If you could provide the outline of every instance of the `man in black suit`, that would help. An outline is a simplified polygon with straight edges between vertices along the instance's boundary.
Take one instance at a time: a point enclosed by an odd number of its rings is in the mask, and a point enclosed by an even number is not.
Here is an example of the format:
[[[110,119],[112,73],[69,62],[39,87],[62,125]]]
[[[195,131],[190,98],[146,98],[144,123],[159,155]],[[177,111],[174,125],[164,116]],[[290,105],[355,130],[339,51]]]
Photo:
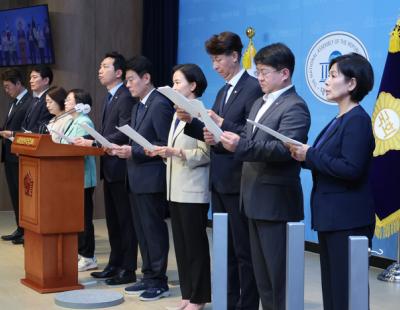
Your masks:
[[[256,287],[251,259],[247,218],[239,209],[239,202],[240,180],[242,168],[242,163],[234,157],[232,153],[225,150],[220,143],[211,147],[210,180],[212,209],[213,213],[228,213],[229,217],[228,248],[228,310],[249,309],[259,310],[259,298]],[[263,95],[257,80],[249,75],[240,65],[241,54],[243,46],[239,36],[230,32],[223,32],[218,35],[214,35],[205,43],[207,52],[211,58],[214,70],[226,81],[225,86],[220,89],[218,93],[211,111],[211,116],[222,129],[239,133],[245,125],[250,110],[255,100]],[[200,140],[204,140],[204,124],[198,119],[193,119],[184,111],[178,108],[177,113],[179,119],[187,122],[184,133]],[[212,140],[206,142],[213,144]]]
[[[9,69],[2,74],[3,87],[5,91],[13,100],[11,103],[9,111],[5,118],[4,124],[0,132],[0,136],[2,137],[2,147],[1,160],[4,164],[5,172],[10,195],[13,208],[15,213],[17,228],[12,234],[3,236],[1,238],[7,241],[11,241],[15,244],[19,244],[23,243],[23,229],[19,225],[19,198],[18,194],[19,168],[18,157],[14,154],[11,153],[11,145],[12,141],[10,139],[14,136],[14,132],[20,130],[23,119],[24,120],[27,109],[30,107],[32,98],[25,87],[20,71],[13,69]]]
[[[290,221],[299,221],[303,219],[303,197],[299,174],[300,170],[300,164],[291,158],[290,153],[283,143],[265,132],[248,124],[243,132],[242,137],[235,133],[225,131],[221,137],[221,141],[225,148],[234,153],[235,159],[243,161],[241,184],[241,204],[249,220],[250,241],[252,258],[258,290],[261,298],[263,309],[276,310],[285,310],[286,244],[286,224]],[[279,43],[262,48],[256,55],[255,60],[259,83],[265,95],[254,103],[248,118],[263,124],[293,139],[303,142],[307,142],[307,136],[310,125],[310,115],[306,103],[296,92],[291,80],[295,63],[294,55],[286,45]]]
[[[165,219],[168,206],[166,199],[166,167],[161,157],[147,157],[143,147],[133,142],[129,145],[115,146],[112,152],[120,158],[127,158],[128,180],[134,221],[143,263],[142,270],[144,279],[125,289],[125,294],[140,295],[140,300],[147,301],[169,296],[166,272],[168,259],[169,243],[168,231]],[[128,61],[126,77],[127,86],[132,96],[141,100],[132,110],[131,127],[153,144],[163,146],[167,145],[168,135],[174,112],[172,102],[155,90],[152,80],[153,65],[145,56],[138,56]]]
[[[37,65],[31,70],[30,77],[30,87],[32,91],[33,95],[32,103],[28,109],[26,113],[24,121],[22,123],[21,128],[23,131],[27,131],[35,133],[41,133],[45,131],[45,126],[53,116],[49,112],[46,106],[46,95],[49,88],[53,80],[53,73],[51,69],[47,66],[43,65]]]
[[[128,193],[125,185],[126,165],[126,160],[114,156],[110,156],[106,154],[100,160],[100,176],[103,180],[106,220],[111,251],[108,264],[102,272],[92,272],[91,275],[96,278],[106,278],[106,284],[111,285],[117,285],[129,283],[136,281],[135,271],[137,267],[137,241],[133,225]],[[100,83],[107,88],[108,93],[104,99],[102,121],[100,133],[109,141],[116,144],[123,144],[128,142],[128,137],[116,129],[116,126],[122,126],[130,123],[131,117],[131,111],[135,101],[131,96],[128,90],[123,84],[125,77],[125,68],[126,64],[123,56],[116,52],[106,54],[100,65],[98,75]],[[95,141],[88,139],[81,138],[76,140],[76,144],[90,146],[95,145]]]

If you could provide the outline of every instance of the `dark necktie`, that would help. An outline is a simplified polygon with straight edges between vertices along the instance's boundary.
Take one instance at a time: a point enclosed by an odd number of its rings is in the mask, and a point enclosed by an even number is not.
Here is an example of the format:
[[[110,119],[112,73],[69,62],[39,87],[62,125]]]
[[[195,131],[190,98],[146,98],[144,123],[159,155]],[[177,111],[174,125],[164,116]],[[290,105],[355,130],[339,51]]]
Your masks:
[[[114,97],[110,94],[112,93],[108,93],[106,98],[105,99],[104,106],[103,119],[103,123],[106,120],[107,116],[109,113],[110,108],[112,104],[111,101],[112,103],[112,97]]]
[[[12,112],[15,107],[17,102],[18,102],[18,99],[16,98],[12,101],[11,105],[8,115],[4,124],[3,127],[4,131],[6,129],[10,116]]]
[[[12,112],[16,105],[18,101],[18,100],[16,97],[12,102],[8,115],[9,116]]]
[[[221,95],[221,99],[219,107],[219,115],[221,115],[223,114],[226,101],[228,92],[230,88],[232,85],[228,83],[226,83],[224,87]]]
[[[111,105],[112,99],[113,95],[112,97],[111,93],[108,93],[106,100],[105,107],[105,114],[106,112],[106,115],[109,110],[112,104]]]
[[[39,97],[34,97],[33,100],[32,105],[29,110],[26,117],[26,121],[27,127],[29,123],[33,112],[38,103],[40,99]],[[29,131],[29,128],[28,129]]]
[[[141,102],[138,103],[138,108],[136,114],[136,120],[135,118],[136,125],[140,122],[144,114],[146,108],[144,104]]]

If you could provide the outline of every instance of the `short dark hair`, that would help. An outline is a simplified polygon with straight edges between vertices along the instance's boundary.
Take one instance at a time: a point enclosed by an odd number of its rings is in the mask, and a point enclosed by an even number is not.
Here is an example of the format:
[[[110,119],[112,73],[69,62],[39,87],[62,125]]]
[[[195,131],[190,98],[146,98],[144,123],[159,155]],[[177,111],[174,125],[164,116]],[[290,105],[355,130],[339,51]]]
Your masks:
[[[20,85],[24,85],[22,74],[19,70],[15,69],[8,69],[2,73],[1,78],[4,81],[8,81],[15,85],[19,82],[22,84]]]
[[[65,89],[61,87],[54,86],[50,88],[46,94],[47,95],[53,100],[57,103],[62,111],[65,110],[65,100],[67,96],[67,93]]]
[[[346,80],[351,80],[349,79],[355,78],[356,82],[356,87],[350,92],[350,96],[351,100],[355,102],[359,102],[372,90],[374,82],[374,74],[372,66],[366,58],[358,54],[355,53],[345,54],[346,55],[339,56],[331,60],[329,66],[329,70],[336,63],[339,72],[345,76]]]
[[[201,97],[207,87],[207,80],[203,72],[199,66],[195,64],[189,63],[185,64],[181,64],[174,66],[172,70],[173,75],[176,71],[180,71],[184,75],[186,80],[190,83],[194,82],[196,83],[196,87],[193,92],[196,97]]]
[[[53,80],[53,73],[50,67],[45,65],[34,65],[31,71],[32,72],[34,71],[39,73],[42,79],[48,78],[49,79],[49,83],[48,83],[50,86]]]
[[[148,73],[150,76],[150,80],[152,83],[153,69],[153,64],[147,57],[139,55],[141,56],[136,56],[128,60],[126,66],[126,70],[131,70],[135,72],[142,78],[144,74]]]
[[[122,71],[121,79],[123,80],[125,79],[126,67],[126,61],[123,55],[115,51],[111,52],[109,52],[105,54],[104,58],[111,58],[114,60],[113,65],[115,71],[120,70]]]
[[[295,59],[294,55],[290,49],[285,44],[281,43],[275,43],[264,47],[257,52],[254,58],[255,65],[259,64],[266,65],[274,68],[277,70],[281,70],[285,68],[289,70],[291,76],[293,75],[295,64]]]
[[[205,42],[205,46],[206,50],[209,55],[230,55],[234,52],[238,52],[238,57],[240,60],[242,53],[243,45],[239,36],[235,33],[226,31],[219,34],[214,35]]]
[[[87,104],[91,106],[92,106],[92,99],[89,93],[82,89],[72,89],[67,93],[72,93],[74,96],[76,103],[80,103]]]

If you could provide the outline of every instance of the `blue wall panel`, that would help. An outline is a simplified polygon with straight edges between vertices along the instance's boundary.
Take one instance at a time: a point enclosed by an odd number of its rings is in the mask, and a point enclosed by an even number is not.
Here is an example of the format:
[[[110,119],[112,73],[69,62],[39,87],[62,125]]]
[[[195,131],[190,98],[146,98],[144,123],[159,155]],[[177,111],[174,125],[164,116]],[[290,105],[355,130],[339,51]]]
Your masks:
[[[373,0],[285,0],[258,0],[238,1],[210,0],[180,0],[180,7],[179,44],[178,63],[184,63],[189,62],[196,63],[201,66],[205,73],[209,83],[209,87],[204,95],[203,100],[207,106],[211,106],[217,91],[223,83],[222,79],[212,69],[210,60],[204,49],[204,43],[211,35],[227,30],[239,33],[246,48],[248,41],[245,32],[246,27],[251,26],[257,31],[253,41],[257,50],[268,44],[276,42],[283,42],[291,48],[296,57],[296,66],[293,79],[298,92],[307,102],[311,111],[312,121],[309,137],[310,144],[323,127],[337,112],[337,108],[319,101],[311,92],[307,85],[305,78],[305,64],[308,53],[314,43],[325,34],[335,31],[344,31],[355,35],[366,47],[370,60],[374,68],[376,79],[375,87],[362,103],[366,110],[371,114],[372,112],[386,58],[389,36],[392,29],[400,12],[400,5],[398,0],[377,1]],[[310,229],[310,215],[309,202],[310,190],[312,185],[310,173],[303,170],[301,175],[304,192],[305,204],[306,240],[316,242],[316,233]],[[396,236],[387,239],[379,240],[374,239],[373,247],[384,249],[384,256],[395,259],[396,253]]]

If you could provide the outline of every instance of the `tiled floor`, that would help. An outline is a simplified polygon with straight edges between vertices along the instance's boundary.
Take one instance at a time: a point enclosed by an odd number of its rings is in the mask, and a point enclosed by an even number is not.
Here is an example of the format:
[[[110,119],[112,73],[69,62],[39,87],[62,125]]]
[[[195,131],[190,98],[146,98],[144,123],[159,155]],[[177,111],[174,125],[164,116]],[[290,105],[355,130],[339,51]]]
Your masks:
[[[23,246],[15,246],[8,242],[0,241],[0,310],[63,309],[54,304],[54,294],[40,294],[20,284],[19,279],[24,276],[23,259]],[[180,295],[173,245],[171,241],[168,271],[171,297],[154,302],[140,302],[137,297],[126,296],[124,303],[112,309],[159,310],[164,310],[166,306],[172,306],[178,303]],[[370,273],[371,310],[400,310],[400,284],[387,283],[376,280],[376,276],[382,270],[371,268]],[[320,281],[319,259],[317,254],[306,253],[305,268],[305,310],[312,310],[322,309],[322,299]],[[109,250],[105,220],[95,220],[96,242],[96,255],[102,268],[107,262]],[[9,233],[14,229],[12,212],[0,212],[0,235]],[[80,283],[93,282],[87,287],[123,292],[123,287],[111,288],[100,282],[94,282],[87,271],[79,275]],[[208,305],[207,310],[212,309],[211,305]],[[139,256],[139,267],[141,262]]]

